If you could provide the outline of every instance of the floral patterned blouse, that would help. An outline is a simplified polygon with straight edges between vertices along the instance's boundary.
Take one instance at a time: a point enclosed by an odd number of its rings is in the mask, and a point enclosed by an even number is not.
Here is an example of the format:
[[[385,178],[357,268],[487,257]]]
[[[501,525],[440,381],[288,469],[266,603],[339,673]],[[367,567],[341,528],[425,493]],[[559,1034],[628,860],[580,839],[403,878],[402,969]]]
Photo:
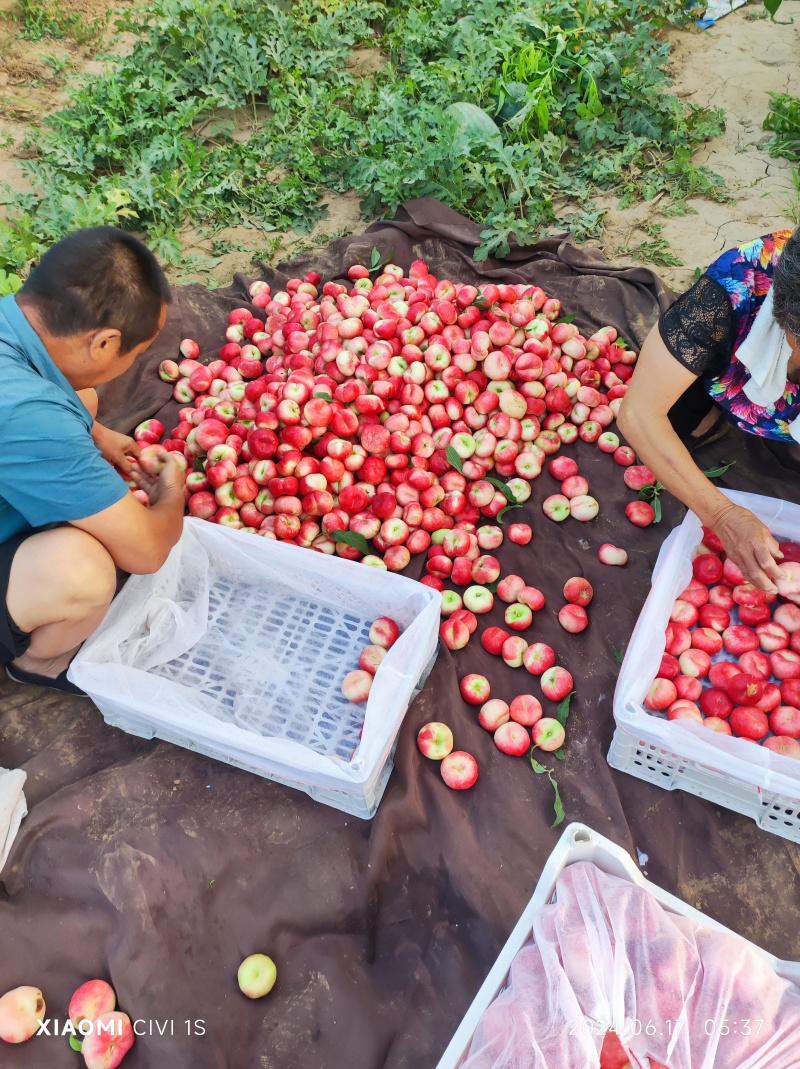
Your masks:
[[[736,352],[746,338],[772,284],[775,267],[792,230],[783,230],[767,235],[740,247],[727,251],[711,264],[704,275],[661,316],[659,323],[660,334],[670,352],[686,367],[701,378],[705,389],[734,425],[747,432],[772,439],[790,441],[789,425],[800,415],[800,385],[787,381],[783,395],[773,406],[766,408],[753,404],[743,392],[751,373],[737,360]]]

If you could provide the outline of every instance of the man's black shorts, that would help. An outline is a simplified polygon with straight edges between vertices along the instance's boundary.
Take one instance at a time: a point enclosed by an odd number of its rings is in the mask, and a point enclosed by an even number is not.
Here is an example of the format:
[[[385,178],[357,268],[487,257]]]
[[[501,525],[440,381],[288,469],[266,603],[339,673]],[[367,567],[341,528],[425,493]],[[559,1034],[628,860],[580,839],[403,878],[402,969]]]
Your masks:
[[[15,555],[21,544],[35,532],[30,530],[19,534],[0,545],[0,594],[2,598],[2,608],[0,612],[0,664],[4,664],[16,658],[26,651],[30,642],[30,634],[21,630],[10,616],[6,604],[6,600],[11,566]]]

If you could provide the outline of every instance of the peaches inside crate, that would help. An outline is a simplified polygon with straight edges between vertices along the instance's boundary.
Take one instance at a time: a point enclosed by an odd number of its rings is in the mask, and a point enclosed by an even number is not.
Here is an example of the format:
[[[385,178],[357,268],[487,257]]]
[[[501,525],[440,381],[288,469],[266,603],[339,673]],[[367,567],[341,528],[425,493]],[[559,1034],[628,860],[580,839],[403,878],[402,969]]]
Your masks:
[[[675,602],[693,579],[692,560],[704,535],[700,520],[689,512],[681,525],[672,532],[663,545],[654,572],[651,589],[629,643],[616,688],[614,700],[615,734],[609,757],[612,766],[670,789],[679,787],[753,817],[761,826],[796,839],[800,836],[800,818],[796,817],[800,800],[800,760],[758,742],[719,732],[719,723],[708,724],[690,709],[687,718],[669,720],[667,712],[648,708],[650,688],[662,669],[666,633]],[[731,500],[753,511],[779,540],[800,543],[800,507],[783,501],[725,490]],[[700,668],[709,670],[698,679],[703,697],[718,673],[726,673],[726,664],[738,663],[739,658],[730,641],[709,655],[694,647],[684,655],[708,659]],[[766,660],[772,673],[768,681],[775,690],[784,678],[783,661],[800,660],[797,654],[787,649],[779,663],[760,651],[749,654]],[[663,755],[670,763],[669,775],[653,768],[653,762],[629,756],[633,754]],[[742,630],[737,602],[728,610],[734,639]],[[764,740],[777,738],[764,713],[760,717]],[[765,817],[776,810],[793,814],[787,822]],[[800,749],[790,740],[787,751]]]

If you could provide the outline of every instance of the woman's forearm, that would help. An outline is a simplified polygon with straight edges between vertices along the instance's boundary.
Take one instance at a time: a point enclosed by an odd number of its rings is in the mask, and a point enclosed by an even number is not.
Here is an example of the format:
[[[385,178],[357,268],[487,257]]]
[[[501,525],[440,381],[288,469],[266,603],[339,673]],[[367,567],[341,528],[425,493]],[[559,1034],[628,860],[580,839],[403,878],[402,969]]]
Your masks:
[[[713,529],[720,538],[728,555],[751,583],[767,591],[777,590],[773,581],[780,573],[778,562],[782,557],[779,545],[768,529],[752,512],[731,502],[700,470],[669,422],[668,412],[697,378],[667,350],[656,325],[645,342],[618,416],[619,429],[664,487],[696,514],[704,525]]]

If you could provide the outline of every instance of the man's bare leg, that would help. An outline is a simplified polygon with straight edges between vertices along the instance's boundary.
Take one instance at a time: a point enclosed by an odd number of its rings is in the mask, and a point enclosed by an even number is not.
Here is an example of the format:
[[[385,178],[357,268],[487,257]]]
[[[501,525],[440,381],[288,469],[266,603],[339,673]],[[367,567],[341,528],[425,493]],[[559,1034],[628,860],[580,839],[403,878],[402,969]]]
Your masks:
[[[100,624],[114,595],[116,583],[116,567],[107,550],[89,534],[72,527],[64,526],[34,535],[23,542],[14,557],[10,573],[6,602],[9,614],[19,629],[31,633],[30,647],[12,663],[26,672],[54,678],[64,671],[80,645]]]

